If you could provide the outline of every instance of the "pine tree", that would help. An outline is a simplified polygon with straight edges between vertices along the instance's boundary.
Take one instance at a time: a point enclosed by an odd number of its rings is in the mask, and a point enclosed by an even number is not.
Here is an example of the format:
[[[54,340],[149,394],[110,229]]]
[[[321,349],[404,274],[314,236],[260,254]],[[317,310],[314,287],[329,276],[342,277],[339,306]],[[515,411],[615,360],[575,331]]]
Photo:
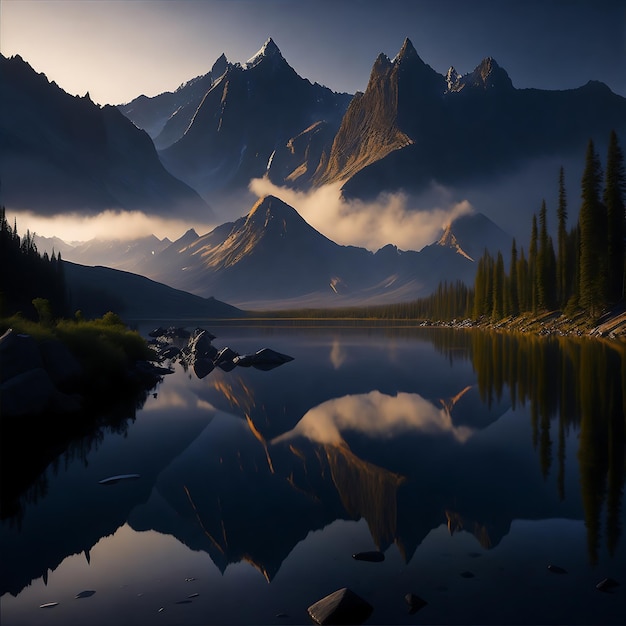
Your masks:
[[[529,249],[528,266],[529,270],[528,273],[530,306],[530,310],[534,313],[536,313],[539,305],[539,300],[537,287],[538,243],[537,220],[536,214],[533,214],[531,232],[531,236]]]
[[[564,170],[561,166],[559,177],[559,188],[557,214],[558,228],[558,238],[557,243],[558,247],[557,262],[557,294],[558,302],[561,308],[565,307],[570,296],[570,286],[571,268],[568,256],[567,235],[567,202],[564,179]]]
[[[508,290],[509,292],[509,313],[515,316],[519,314],[520,306],[519,307],[518,284],[518,267],[517,269],[518,259],[515,237],[512,242],[510,267],[509,272]]]
[[[603,200],[606,208],[608,236],[607,249],[607,295],[609,302],[616,302],[623,298],[624,292],[624,262],[625,210],[624,195],[626,188],[626,176],[624,170],[624,160],[615,131],[611,131],[606,164],[605,185]]]
[[[504,296],[505,280],[504,263],[502,254],[498,251],[497,259],[493,271],[493,294],[492,317],[495,321],[502,319],[504,315]]]
[[[579,217],[580,237],[580,278],[579,299],[580,305],[584,308],[594,317],[599,314],[606,302],[607,246],[608,237],[606,211],[600,200],[600,193],[602,181],[602,171],[599,159],[595,151],[593,141],[589,140],[584,171],[581,183],[581,196],[582,200]]]

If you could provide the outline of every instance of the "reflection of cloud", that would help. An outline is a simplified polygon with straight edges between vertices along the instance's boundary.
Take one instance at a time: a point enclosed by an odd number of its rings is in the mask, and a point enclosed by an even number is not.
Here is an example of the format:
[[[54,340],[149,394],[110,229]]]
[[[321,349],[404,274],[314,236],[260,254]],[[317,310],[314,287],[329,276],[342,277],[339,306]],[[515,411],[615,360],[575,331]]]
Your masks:
[[[293,429],[274,439],[272,443],[288,440],[301,435],[318,443],[339,445],[343,442],[342,431],[353,431],[377,438],[389,438],[405,432],[415,431],[426,434],[450,435],[459,442],[463,443],[473,434],[473,430],[464,426],[456,427],[452,422],[450,413],[445,407],[440,409],[417,394],[399,393],[395,396],[385,395],[376,390],[367,394],[347,396],[327,401],[308,411]]]
[[[335,370],[338,370],[343,364],[346,361],[347,355],[345,351],[342,347],[341,343],[338,339],[334,339],[332,345],[330,356],[330,360]]]

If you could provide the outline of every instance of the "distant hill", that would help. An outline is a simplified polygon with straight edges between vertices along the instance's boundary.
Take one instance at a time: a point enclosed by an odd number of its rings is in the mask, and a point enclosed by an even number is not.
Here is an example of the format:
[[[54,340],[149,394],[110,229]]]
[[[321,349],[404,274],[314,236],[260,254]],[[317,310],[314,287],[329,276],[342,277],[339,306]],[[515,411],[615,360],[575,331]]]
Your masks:
[[[244,316],[243,311],[211,297],[205,298],[190,294],[153,281],[142,276],[105,267],[89,267],[65,261],[64,265],[67,286],[70,293],[70,301],[71,310],[81,310],[87,317],[98,316],[113,310],[126,320],[135,319],[231,318]]]

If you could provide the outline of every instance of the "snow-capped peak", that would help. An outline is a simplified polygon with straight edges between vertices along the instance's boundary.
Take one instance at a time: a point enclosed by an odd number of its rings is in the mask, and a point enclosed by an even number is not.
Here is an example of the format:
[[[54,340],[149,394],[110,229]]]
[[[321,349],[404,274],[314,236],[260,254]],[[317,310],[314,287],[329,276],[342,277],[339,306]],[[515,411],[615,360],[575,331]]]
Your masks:
[[[283,59],[282,55],[278,47],[270,36],[259,51],[247,61],[244,67],[248,69],[255,66],[265,58],[276,58]]]

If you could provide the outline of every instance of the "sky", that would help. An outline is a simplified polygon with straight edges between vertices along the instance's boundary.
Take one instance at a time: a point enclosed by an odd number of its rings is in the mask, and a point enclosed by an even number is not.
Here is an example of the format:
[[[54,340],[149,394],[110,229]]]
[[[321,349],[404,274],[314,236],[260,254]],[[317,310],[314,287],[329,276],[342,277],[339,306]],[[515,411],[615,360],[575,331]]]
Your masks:
[[[271,36],[288,62],[302,76],[339,92],[355,93],[366,88],[372,65],[381,51],[393,59],[408,36],[422,59],[442,75],[453,65],[461,75],[472,71],[485,57],[491,56],[506,70],[516,88],[566,89],[580,87],[592,79],[603,81],[615,92],[626,97],[626,0],[0,0],[0,52],[7,57],[17,54],[72,95],[89,95],[98,104],[123,104],[142,94],[150,96],[173,90],[190,79],[208,72],[222,52],[230,62],[246,63]],[[392,196],[382,204],[346,206],[333,189],[323,189],[312,196],[301,197],[287,190],[269,189],[260,181],[251,181],[253,193],[272,192],[293,205],[316,228],[339,243],[361,245],[374,249],[389,242],[411,250],[432,242],[444,222],[472,209],[483,210],[493,193],[484,194],[480,204],[464,197],[447,198],[448,190],[437,190],[438,199],[419,212],[402,197]],[[152,233],[174,239],[191,226],[203,233],[216,224],[191,224],[185,219],[158,221],[151,215],[107,213],[90,220],[71,214],[50,220],[26,214],[19,218],[20,229],[80,241],[107,232],[137,236]],[[236,218],[248,211],[250,206],[235,207]],[[530,174],[528,189],[536,183],[536,174]],[[333,209],[320,212],[321,201]]]
[[[0,0],[0,52],[6,56],[18,54],[73,96],[87,93],[99,104],[122,104],[141,94],[150,96],[173,90],[191,78],[206,73],[222,52],[232,62],[244,62],[254,55],[268,37],[272,37],[289,63],[300,75],[338,91],[353,93],[365,89],[374,59],[381,51],[392,58],[399,50],[405,37],[409,37],[423,60],[443,75],[452,64],[461,74],[469,72],[489,55],[507,70],[515,86],[553,89],[576,88],[595,78],[608,84],[614,92],[626,96],[626,1],[620,0],[162,0]]]

